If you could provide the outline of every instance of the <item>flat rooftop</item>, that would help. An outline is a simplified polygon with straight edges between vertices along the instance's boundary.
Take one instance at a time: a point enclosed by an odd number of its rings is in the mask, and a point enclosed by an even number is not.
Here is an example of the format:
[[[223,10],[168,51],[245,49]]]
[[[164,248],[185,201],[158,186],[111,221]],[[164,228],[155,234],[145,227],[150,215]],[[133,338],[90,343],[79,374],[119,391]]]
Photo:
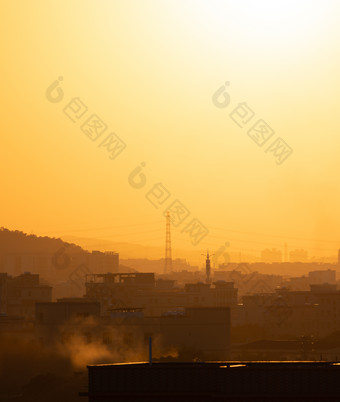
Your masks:
[[[136,362],[92,365],[88,366],[89,376],[89,385],[88,392],[79,394],[89,398],[89,402],[98,402],[105,399],[107,402],[150,401],[154,400],[171,402],[198,401],[210,402],[214,400],[275,402],[280,401],[297,401],[301,402],[318,401],[339,401],[340,389],[340,362],[310,361],[215,361],[213,362],[152,362]]]
[[[310,361],[227,361],[187,362],[164,362],[154,361],[151,365],[158,367],[213,367],[215,368],[236,367],[271,368],[287,368],[285,369],[300,367],[335,367],[340,368],[340,362]],[[87,368],[98,367],[129,367],[134,366],[138,367],[147,366],[151,366],[147,360],[142,362],[129,362],[121,363],[99,364],[88,365]]]

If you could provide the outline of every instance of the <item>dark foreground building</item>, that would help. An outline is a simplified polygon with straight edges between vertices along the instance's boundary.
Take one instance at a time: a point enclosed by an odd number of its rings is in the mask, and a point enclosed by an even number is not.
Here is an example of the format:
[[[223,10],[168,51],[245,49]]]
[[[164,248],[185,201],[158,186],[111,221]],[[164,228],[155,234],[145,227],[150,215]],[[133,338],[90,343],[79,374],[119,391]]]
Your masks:
[[[182,311],[169,312],[159,317],[145,317],[141,308],[129,308],[113,309],[104,316],[100,316],[100,303],[85,298],[81,299],[62,299],[55,303],[36,303],[36,337],[42,345],[72,344],[82,342],[91,348],[91,344],[95,346],[102,345],[109,351],[115,353],[121,350],[121,359],[125,358],[127,352],[138,360],[144,361],[148,358],[149,337],[153,338],[155,355],[160,359],[172,356],[176,353],[180,361],[197,360],[205,361],[226,360],[230,359],[230,309],[226,307],[200,307],[187,308]]]
[[[96,365],[88,366],[89,380],[88,393],[80,394],[88,397],[89,402],[110,401],[120,402],[145,401],[164,401],[171,402],[194,401],[318,401],[340,401],[340,363],[312,362],[223,362],[205,363],[190,363],[143,363]]]

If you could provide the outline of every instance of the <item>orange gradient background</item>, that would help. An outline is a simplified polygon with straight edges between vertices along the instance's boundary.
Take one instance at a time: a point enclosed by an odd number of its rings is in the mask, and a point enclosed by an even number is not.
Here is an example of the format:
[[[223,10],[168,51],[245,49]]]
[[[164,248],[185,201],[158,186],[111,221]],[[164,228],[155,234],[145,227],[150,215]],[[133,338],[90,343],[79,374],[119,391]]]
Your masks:
[[[28,1],[4,0],[0,2],[1,80],[1,226],[41,235],[60,236],[69,235],[163,247],[165,239],[165,222],[162,208],[156,209],[145,198],[146,193],[156,182],[162,182],[171,194],[168,204],[178,197],[209,230],[209,234],[196,246],[192,245],[189,236],[181,232],[184,225],[172,229],[173,256],[186,257],[184,249],[197,254],[198,261],[205,249],[215,250],[230,241],[230,251],[256,255],[266,247],[283,249],[284,242],[291,248],[306,248],[311,256],[334,256],[340,244],[339,136],[340,72],[340,3],[333,1],[184,1],[165,0],[65,1],[36,0]],[[258,118],[264,119],[275,131],[275,138],[282,137],[295,151],[281,166],[246,134],[249,127],[241,129],[228,116],[240,102],[246,102]],[[88,107],[88,114],[97,113],[109,127],[106,133],[115,132],[128,146],[113,162],[105,150],[87,138],[80,128],[83,119],[78,123],[72,123],[62,111],[72,97],[79,97]],[[229,81],[230,105],[224,109],[215,108],[212,95],[225,81]],[[146,187],[138,190],[129,185],[128,176],[141,162],[145,162]],[[61,75],[64,98],[60,103],[50,103],[45,96],[46,88]]]

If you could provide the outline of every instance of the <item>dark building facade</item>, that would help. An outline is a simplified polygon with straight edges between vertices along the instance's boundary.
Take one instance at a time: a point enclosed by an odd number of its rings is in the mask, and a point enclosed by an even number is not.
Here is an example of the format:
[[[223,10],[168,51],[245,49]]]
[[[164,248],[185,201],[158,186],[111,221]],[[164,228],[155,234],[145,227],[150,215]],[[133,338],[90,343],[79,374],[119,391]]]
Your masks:
[[[193,401],[282,401],[339,401],[340,389],[340,367],[337,363],[311,362],[260,362],[256,363],[242,362],[225,363],[217,362],[215,363],[153,363],[102,365],[88,366],[89,382],[88,393],[81,393],[82,396],[88,396],[89,402],[110,401],[120,402],[145,401],[165,401],[170,402]]]
[[[196,359],[207,360],[226,359],[230,358],[230,309],[225,307],[209,308],[187,308],[181,314],[167,315],[156,317],[148,317],[144,315],[141,309],[120,309],[112,310],[109,315],[100,316],[100,303],[76,299],[72,301],[62,300],[55,303],[36,303],[36,337],[42,345],[64,343],[75,338],[79,342],[85,341],[90,348],[90,343],[106,345],[107,349],[113,352],[123,349],[122,358],[126,361],[127,356],[134,361],[138,361],[146,359],[148,355],[148,341],[151,336],[157,355],[165,357],[177,353],[178,357],[185,356],[186,359],[192,360]]]

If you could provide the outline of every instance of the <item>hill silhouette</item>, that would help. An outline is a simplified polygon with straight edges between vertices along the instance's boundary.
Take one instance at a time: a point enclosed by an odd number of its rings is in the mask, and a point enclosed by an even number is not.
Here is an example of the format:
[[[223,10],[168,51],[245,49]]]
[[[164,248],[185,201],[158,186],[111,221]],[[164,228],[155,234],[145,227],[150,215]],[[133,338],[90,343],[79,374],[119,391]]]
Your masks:
[[[29,253],[55,253],[59,249],[63,247],[67,247],[69,253],[74,253],[85,252],[82,248],[72,243],[68,243],[58,238],[53,238],[46,236],[37,236],[33,234],[27,234],[19,230],[12,231],[6,228],[2,227],[0,229],[0,254],[18,253],[22,254]]]

